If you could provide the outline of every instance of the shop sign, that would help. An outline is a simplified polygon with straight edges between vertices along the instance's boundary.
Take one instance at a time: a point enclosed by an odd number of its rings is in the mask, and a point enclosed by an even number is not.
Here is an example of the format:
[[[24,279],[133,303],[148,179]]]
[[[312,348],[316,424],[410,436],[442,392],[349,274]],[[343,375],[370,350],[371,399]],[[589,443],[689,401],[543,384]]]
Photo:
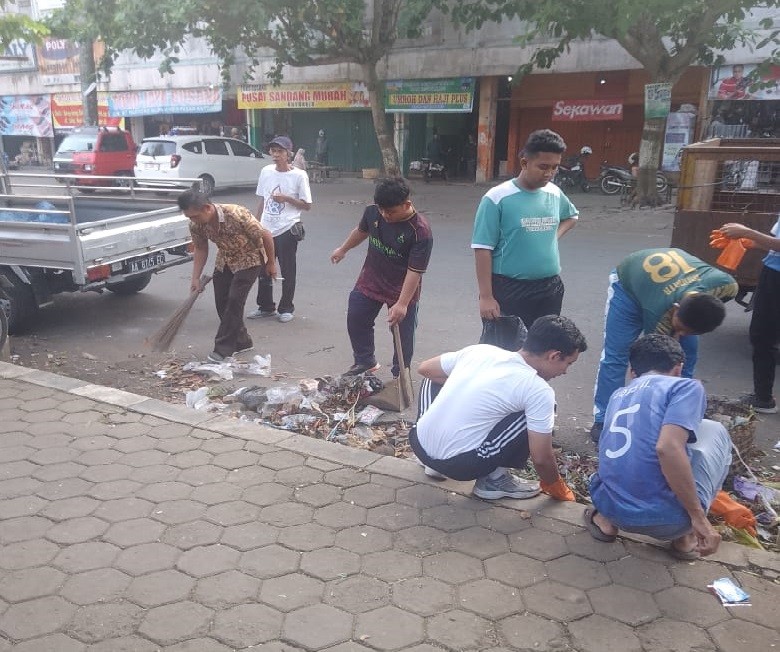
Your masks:
[[[553,104],[552,121],[567,122],[594,121],[621,121],[623,117],[623,100],[611,99],[587,99],[583,100],[559,100]]]
[[[0,135],[42,137],[53,137],[53,130],[49,95],[32,95],[28,96],[6,96],[0,97]]]
[[[35,49],[32,44],[21,40],[14,40],[8,45],[4,51],[0,51],[0,73],[36,71],[37,66],[35,56]]]
[[[644,109],[645,119],[666,118],[669,114],[671,107],[672,84],[668,83],[655,83],[651,84],[646,84],[644,88]]]
[[[390,113],[472,113],[475,90],[475,77],[462,77],[461,78],[406,80],[395,80],[386,82],[385,89],[385,110]]]
[[[368,90],[362,82],[285,84],[277,86],[267,85],[245,85],[238,88],[237,105],[238,109],[335,109],[366,108],[370,106]]]
[[[73,41],[48,37],[44,39],[36,49],[38,63],[39,77],[43,85],[57,85],[78,84],[80,80],[79,45]],[[104,44],[100,41],[95,41],[93,48],[96,66],[97,66],[104,53]]]
[[[65,127],[72,127],[84,125],[83,98],[80,93],[58,93],[52,95],[51,104],[51,109],[53,124],[55,130]],[[124,119],[119,117],[110,117],[108,107],[108,92],[98,92],[98,124],[102,126],[115,126],[124,127]]]
[[[708,95],[708,99],[733,100],[780,100],[780,65],[740,64],[730,65],[712,68]]]
[[[113,117],[126,117],[150,115],[184,113],[217,113],[222,111],[222,90],[218,88],[187,88],[183,89],[168,89],[114,92],[110,92],[108,98],[109,115]]]

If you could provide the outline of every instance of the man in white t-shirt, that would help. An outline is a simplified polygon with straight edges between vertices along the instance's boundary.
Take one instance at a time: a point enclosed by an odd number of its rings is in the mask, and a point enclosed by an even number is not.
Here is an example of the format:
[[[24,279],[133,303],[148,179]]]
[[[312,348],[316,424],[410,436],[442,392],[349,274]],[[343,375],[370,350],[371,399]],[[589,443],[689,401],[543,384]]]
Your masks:
[[[257,302],[258,308],[249,314],[249,318],[277,317],[280,322],[287,323],[293,319],[296,278],[297,247],[299,241],[303,239],[303,227],[300,216],[302,211],[308,211],[313,204],[307,172],[290,165],[293,143],[287,136],[276,136],[269,144],[269,151],[274,164],[261,169],[256,194],[260,198],[257,216],[263,226],[270,231],[274,239],[275,250],[282,279],[282,293],[277,307],[273,299],[273,279],[261,271],[258,284]]]
[[[409,443],[430,477],[447,477],[462,481],[476,479],[473,493],[482,499],[515,498],[530,498],[542,491],[559,500],[574,501],[574,494],[559,475],[552,445],[552,435],[555,413],[555,394],[547,381],[565,373],[587,347],[584,337],[570,319],[554,315],[537,318],[530,329],[522,348],[517,353],[482,343],[424,361],[417,371],[426,378],[421,385],[418,422],[409,433]],[[518,481],[505,468],[524,468],[530,456],[542,484]]]

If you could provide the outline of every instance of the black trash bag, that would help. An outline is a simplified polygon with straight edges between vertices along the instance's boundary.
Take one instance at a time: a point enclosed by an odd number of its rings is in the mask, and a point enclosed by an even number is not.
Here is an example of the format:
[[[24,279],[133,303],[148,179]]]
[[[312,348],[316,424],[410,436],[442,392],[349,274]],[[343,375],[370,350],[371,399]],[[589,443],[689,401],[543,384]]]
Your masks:
[[[519,317],[512,315],[503,315],[494,320],[487,320],[483,319],[483,328],[479,343],[484,344],[490,344],[511,351],[517,351],[522,347],[526,339],[528,331],[524,323]]]

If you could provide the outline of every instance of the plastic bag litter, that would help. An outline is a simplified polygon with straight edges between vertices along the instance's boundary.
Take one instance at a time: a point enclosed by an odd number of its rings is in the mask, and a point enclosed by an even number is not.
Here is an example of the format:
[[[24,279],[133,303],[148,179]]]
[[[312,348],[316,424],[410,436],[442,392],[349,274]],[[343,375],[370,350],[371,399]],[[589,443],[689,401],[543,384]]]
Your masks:
[[[308,394],[313,393],[318,391],[319,385],[319,381],[316,379],[310,378],[308,379],[302,379],[299,383],[300,388],[304,394]]]
[[[191,362],[186,364],[182,367],[183,371],[205,372],[213,375],[222,380],[233,380],[233,373],[228,362],[218,363],[205,363]]]
[[[182,369],[184,371],[207,372],[223,380],[232,380],[235,373],[246,375],[251,375],[268,376],[270,372],[271,362],[271,355],[264,356],[256,355],[251,363],[237,361],[231,357],[226,358],[224,362],[218,363],[205,362],[207,363],[192,362],[185,364]]]
[[[362,410],[357,416],[358,422],[369,426],[375,423],[384,412],[380,409],[374,406],[369,405]]]
[[[266,389],[258,386],[252,386],[250,387],[242,387],[226,397],[239,402],[248,410],[257,412],[259,408],[266,403],[267,399],[266,394]]]
[[[186,392],[185,401],[187,407],[198,410],[206,410],[211,403],[208,397],[209,389],[208,387],[202,387],[196,390]]]
[[[741,497],[749,501],[755,501],[760,496],[770,504],[776,505],[780,504],[780,492],[772,488],[764,486],[761,483],[755,482],[741,476],[736,476],[733,481],[734,489]]]
[[[273,405],[277,405],[289,403],[296,401],[300,403],[304,398],[299,386],[281,385],[269,388],[266,391],[267,403]]]
[[[295,414],[282,417],[279,426],[284,429],[291,430],[314,424],[323,417],[318,416],[302,414]]]

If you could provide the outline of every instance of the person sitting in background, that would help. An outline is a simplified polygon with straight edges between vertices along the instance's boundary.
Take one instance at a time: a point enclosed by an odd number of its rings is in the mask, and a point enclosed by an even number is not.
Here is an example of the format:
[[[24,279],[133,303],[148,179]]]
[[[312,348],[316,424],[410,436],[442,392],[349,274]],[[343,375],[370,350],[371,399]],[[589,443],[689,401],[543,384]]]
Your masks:
[[[583,512],[586,526],[595,539],[605,542],[614,541],[619,529],[671,542],[668,552],[676,558],[688,560],[715,553],[722,537],[707,520],[707,511],[720,491],[731,464],[731,439],[721,423],[705,419],[706,395],[700,381],[680,377],[685,356],[679,342],[665,335],[651,334],[640,338],[630,348],[630,371],[633,381],[612,395],[605,413],[605,426],[599,441],[599,466],[590,483],[590,492],[594,507]]]

